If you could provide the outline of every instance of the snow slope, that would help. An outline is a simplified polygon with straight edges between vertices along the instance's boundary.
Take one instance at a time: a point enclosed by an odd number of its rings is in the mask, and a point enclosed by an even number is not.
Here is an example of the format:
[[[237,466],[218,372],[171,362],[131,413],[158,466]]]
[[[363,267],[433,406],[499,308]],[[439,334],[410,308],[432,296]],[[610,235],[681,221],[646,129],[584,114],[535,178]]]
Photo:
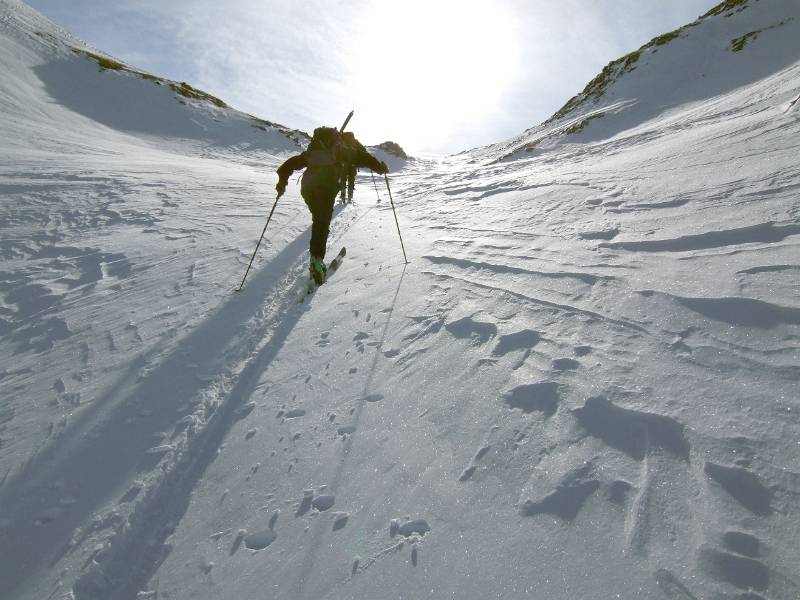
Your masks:
[[[404,266],[387,193],[362,177],[354,205],[337,211],[329,245],[332,252],[346,244],[349,255],[330,281],[306,302],[302,298],[309,218],[293,185],[280,205],[247,287],[233,295],[268,210],[280,148],[242,149],[217,141],[106,127],[55,96],[32,70],[45,52],[4,18],[0,61],[29,87],[14,119],[3,117],[2,206],[2,309],[0,441],[0,598],[490,598],[794,599],[800,597],[800,404],[797,397],[800,352],[798,152],[800,48],[786,41],[796,39],[800,9],[794,1],[750,1],[708,17],[611,85],[599,100],[624,107],[541,149],[507,156],[531,136],[439,161],[411,161],[390,181],[410,263]],[[687,44],[726,67],[708,88],[676,58]],[[656,79],[676,96],[658,109],[649,93]],[[736,53],[729,40],[780,21]],[[16,93],[2,83],[2,101]],[[577,112],[609,106],[581,104]]]
[[[557,146],[590,142],[638,133],[635,127],[649,122],[656,117],[666,118],[674,110],[676,118],[689,106],[710,98],[722,97],[755,80],[766,77],[796,61],[798,27],[795,2],[788,0],[727,0],[690,24],[655,38],[637,50],[612,62],[578,94],[547,121],[508,141],[480,150],[476,154],[508,158],[543,152]],[[669,75],[665,75],[664,66],[669,65]]]

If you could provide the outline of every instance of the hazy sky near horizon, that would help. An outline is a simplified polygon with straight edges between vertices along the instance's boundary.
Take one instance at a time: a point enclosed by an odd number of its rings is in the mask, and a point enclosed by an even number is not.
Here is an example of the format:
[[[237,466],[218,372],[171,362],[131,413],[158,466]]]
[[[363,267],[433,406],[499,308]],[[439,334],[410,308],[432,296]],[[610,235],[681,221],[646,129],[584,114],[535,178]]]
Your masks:
[[[367,145],[393,139],[410,152],[447,154],[504,140],[547,119],[610,61],[641,46],[654,36],[689,23],[719,0],[384,0],[226,0],[26,0],[30,5],[90,44],[141,69],[206,90],[240,110],[308,132],[320,125],[339,125],[351,108],[357,110],[350,129]]]

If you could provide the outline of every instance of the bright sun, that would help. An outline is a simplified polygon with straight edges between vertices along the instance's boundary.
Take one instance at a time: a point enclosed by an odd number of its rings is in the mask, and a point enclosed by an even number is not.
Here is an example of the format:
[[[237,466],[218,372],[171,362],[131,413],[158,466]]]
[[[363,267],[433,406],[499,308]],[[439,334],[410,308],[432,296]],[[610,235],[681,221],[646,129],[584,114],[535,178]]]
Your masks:
[[[371,8],[365,11],[364,22],[360,28],[361,36],[353,49],[355,81],[351,85],[359,115],[359,129],[367,139],[388,132],[400,143],[416,149],[424,149],[444,142],[456,132],[460,124],[484,118],[507,89],[516,67],[515,25],[511,11],[500,2],[465,0],[406,0],[402,3],[374,0]]]

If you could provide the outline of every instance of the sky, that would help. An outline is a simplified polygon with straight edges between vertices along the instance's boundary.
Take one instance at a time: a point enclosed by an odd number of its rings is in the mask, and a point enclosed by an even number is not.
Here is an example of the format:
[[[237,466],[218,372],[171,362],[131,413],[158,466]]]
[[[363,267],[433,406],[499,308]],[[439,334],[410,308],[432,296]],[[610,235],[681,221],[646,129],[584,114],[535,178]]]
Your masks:
[[[655,36],[692,21],[719,0],[303,0],[69,0],[28,0],[29,4],[88,43],[136,67],[167,78],[186,82],[221,98],[236,109],[307,132],[321,125],[339,125],[352,108],[356,112],[349,128],[367,145],[393,139],[413,154],[448,154],[505,140],[545,120],[596,75],[605,64],[641,46]]]

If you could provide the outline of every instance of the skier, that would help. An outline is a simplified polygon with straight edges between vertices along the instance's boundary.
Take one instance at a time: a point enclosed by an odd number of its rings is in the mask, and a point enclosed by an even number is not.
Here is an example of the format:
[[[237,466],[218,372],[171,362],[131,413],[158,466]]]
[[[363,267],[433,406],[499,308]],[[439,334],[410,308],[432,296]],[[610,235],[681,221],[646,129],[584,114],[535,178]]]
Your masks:
[[[355,180],[358,168],[355,164],[345,163],[340,197],[342,203],[352,202],[354,192]],[[366,148],[357,140],[352,132],[344,132],[342,135],[342,143],[349,149],[354,152],[366,152]]]
[[[277,170],[279,179],[276,188],[279,198],[283,195],[289,178],[294,171],[305,168],[301,183],[301,194],[312,215],[312,232],[310,244],[310,258],[309,271],[316,284],[324,283],[327,269],[324,260],[330,223],[337,194],[342,188],[342,180],[347,178],[349,168],[366,167],[380,174],[388,173],[388,166],[369,154],[351,133],[352,141],[343,139],[343,135],[336,128],[320,127],[314,130],[313,138],[305,151],[286,160]]]

